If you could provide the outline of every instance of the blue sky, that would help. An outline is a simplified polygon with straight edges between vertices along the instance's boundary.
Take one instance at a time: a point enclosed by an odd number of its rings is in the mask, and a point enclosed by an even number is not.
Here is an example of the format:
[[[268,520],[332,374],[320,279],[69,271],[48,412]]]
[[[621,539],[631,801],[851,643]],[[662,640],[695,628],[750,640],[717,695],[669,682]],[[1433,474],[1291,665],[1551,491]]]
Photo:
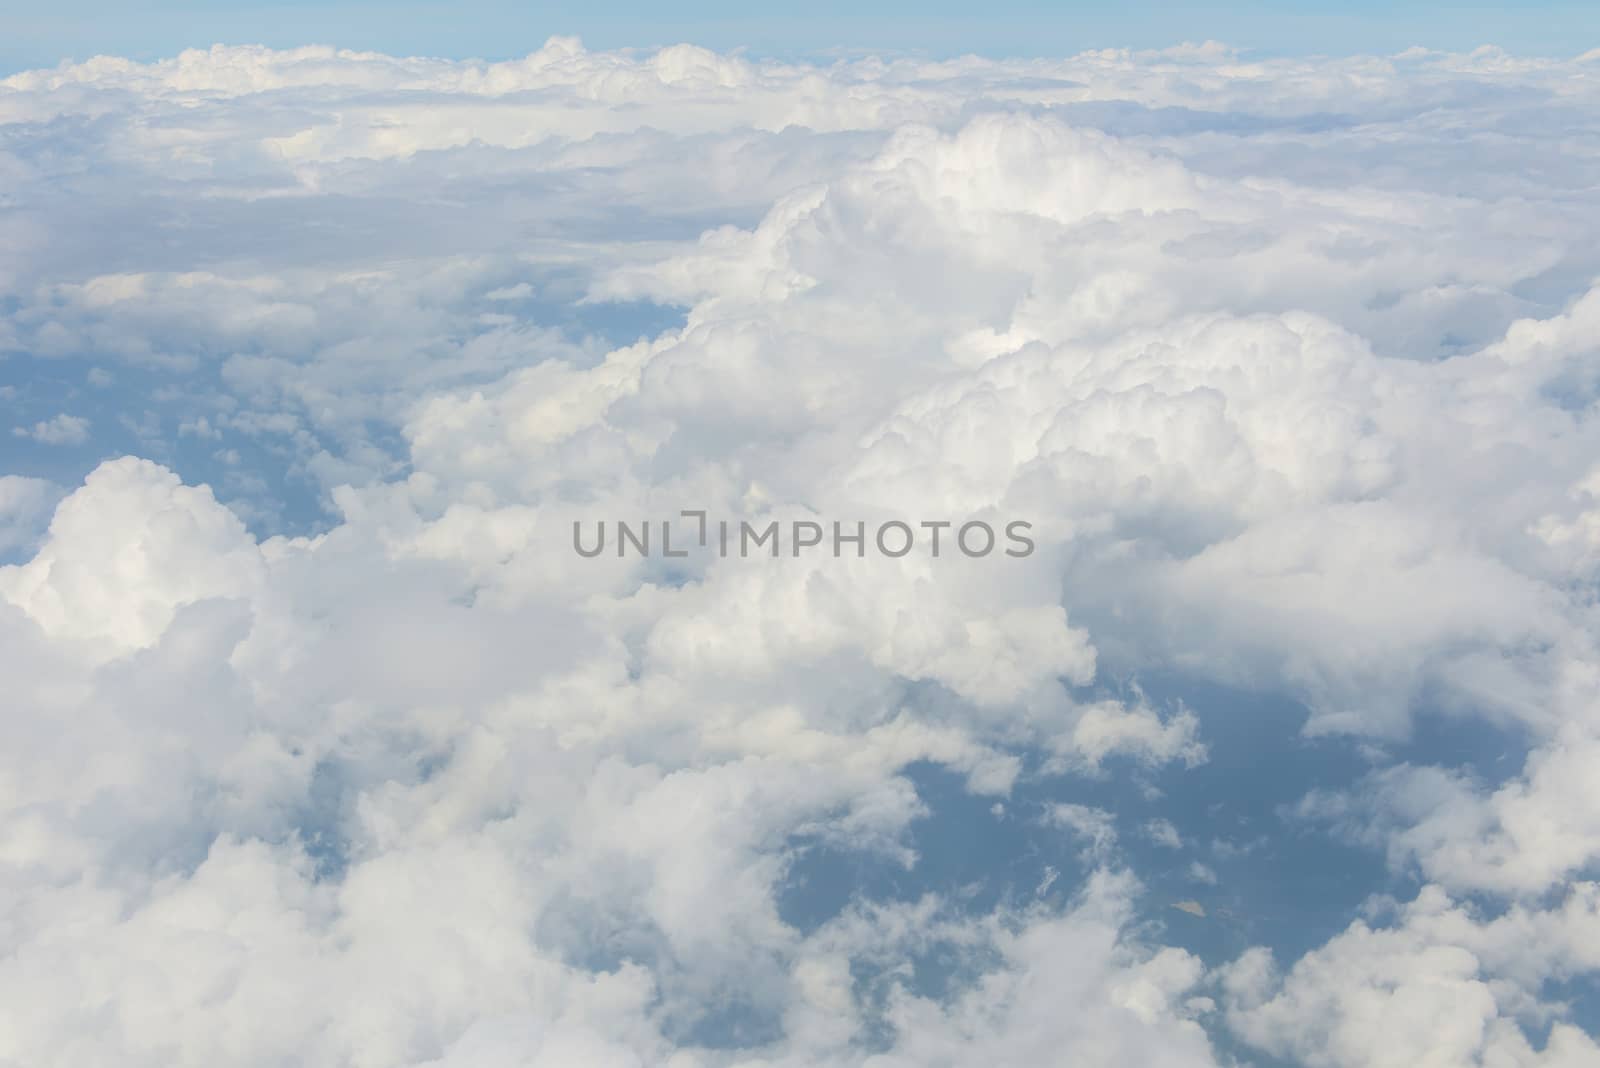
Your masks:
[[[1240,0],[1228,4],[1036,2],[1006,0],[990,3],[846,3],[831,0],[799,6],[764,6],[708,0],[680,5],[648,3],[517,3],[510,0],[467,0],[455,3],[287,0],[235,3],[165,0],[133,5],[107,0],[76,0],[46,5],[6,0],[0,44],[0,70],[15,71],[100,53],[148,59],[219,42],[286,46],[315,42],[401,54],[504,58],[530,52],[551,34],[579,35],[592,48],[648,47],[687,40],[721,50],[743,46],[758,54],[812,55],[833,50],[916,51],[938,54],[1054,55],[1101,47],[1156,47],[1188,40],[1218,39],[1242,48],[1278,53],[1394,52],[1415,44],[1456,51],[1490,43],[1520,52],[1569,56],[1600,45],[1600,11],[1591,3],[1481,4],[1477,3],[1267,2]]]

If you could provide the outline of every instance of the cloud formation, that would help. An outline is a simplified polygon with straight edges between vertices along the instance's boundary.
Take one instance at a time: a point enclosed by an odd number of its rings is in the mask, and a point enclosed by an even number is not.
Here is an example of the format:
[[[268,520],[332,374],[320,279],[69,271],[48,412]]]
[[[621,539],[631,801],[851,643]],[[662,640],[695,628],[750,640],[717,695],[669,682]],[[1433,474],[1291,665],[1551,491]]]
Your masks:
[[[0,80],[0,372],[19,460],[1,478],[0,672],[10,682],[0,730],[0,1065],[655,1065],[1220,1064],[1574,1066],[1594,1060],[1600,733],[1594,592],[1600,570],[1600,239],[1595,200],[1596,64],[1477,52],[1261,62],[1213,45],[1042,61],[763,63],[682,45],[647,54],[600,53],[557,38],[522,60],[492,64],[222,46],[147,65],[108,57]],[[1027,556],[577,557],[573,522],[674,519],[683,508],[760,521],[1029,520],[1039,549]],[[1379,873],[1354,903],[1322,903],[1309,942],[1278,937],[1238,894],[1288,877],[1263,856],[1306,834],[1372,858]],[[1265,701],[1296,747],[1344,760],[1224,834],[1195,820],[1237,799],[1186,788],[1209,764],[1252,765],[1244,707]]]

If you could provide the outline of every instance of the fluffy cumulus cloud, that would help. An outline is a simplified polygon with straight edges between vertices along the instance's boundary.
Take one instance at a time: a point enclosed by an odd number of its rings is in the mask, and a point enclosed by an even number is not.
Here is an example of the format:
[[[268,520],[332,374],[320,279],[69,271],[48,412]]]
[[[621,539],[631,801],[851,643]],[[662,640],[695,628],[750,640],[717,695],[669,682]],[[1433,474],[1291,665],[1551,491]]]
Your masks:
[[[1042,60],[759,62],[689,46],[609,55],[557,38],[522,59],[497,64],[223,47],[147,64],[106,57],[0,80],[0,391],[10,419],[0,511],[0,1064],[479,1066],[1303,1065],[1575,1068],[1600,1062],[1600,649],[1600,154],[1600,59],[1530,60],[1499,52],[1260,62],[1215,45]],[[777,530],[777,550],[717,552],[721,521]],[[618,522],[650,524],[656,552],[617,554]],[[590,559],[572,541],[605,523],[613,542]],[[964,549],[967,523],[1000,535],[987,556]],[[916,543],[901,556],[874,539],[899,522]],[[1006,524],[1022,520],[1033,551],[1007,556]]]

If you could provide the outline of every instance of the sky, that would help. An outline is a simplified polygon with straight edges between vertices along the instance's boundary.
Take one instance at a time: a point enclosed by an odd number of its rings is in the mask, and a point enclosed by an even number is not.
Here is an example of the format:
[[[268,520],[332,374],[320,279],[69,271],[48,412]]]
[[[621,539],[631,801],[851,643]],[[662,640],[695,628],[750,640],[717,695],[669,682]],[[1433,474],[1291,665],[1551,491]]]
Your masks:
[[[0,4],[0,73],[104,54],[150,60],[185,48],[257,43],[280,47],[314,43],[400,55],[503,59],[525,53],[552,35],[576,35],[595,48],[652,48],[686,41],[721,50],[743,48],[755,55],[802,57],[859,51],[1045,56],[1109,47],[1152,48],[1213,39],[1266,54],[1394,53],[1415,46],[1465,51],[1489,43],[1523,53],[1569,57],[1600,46],[1600,18],[1592,4],[1574,2],[1486,3],[1269,2],[1242,0],[1220,6],[1143,0],[1121,4],[1004,0],[978,5],[941,0],[919,3],[849,3],[827,0],[796,9],[712,0],[665,7],[655,3],[523,3],[512,0],[463,0],[453,3],[365,0],[246,2],[159,0],[133,6],[111,0],[67,0],[50,6],[7,0]]]
[[[1203,1068],[1587,1068],[1600,1058],[1600,214],[1600,63],[1568,10],[1516,21],[1494,11],[1401,53],[1435,17],[1349,10],[1326,34],[1264,11],[1176,11],[1159,24],[1085,20],[1104,40],[1057,44],[1058,9],[904,17],[893,54],[862,54],[879,27],[841,14],[785,22],[704,12],[668,26],[588,14],[552,37],[532,20],[303,5],[20,23],[7,48],[105,56],[0,76],[0,1006],[0,1065],[419,1068],[904,1068],[1065,1063]],[[772,550],[723,553],[684,514],[775,532]],[[967,535],[1022,523],[1028,552],[973,551]]]

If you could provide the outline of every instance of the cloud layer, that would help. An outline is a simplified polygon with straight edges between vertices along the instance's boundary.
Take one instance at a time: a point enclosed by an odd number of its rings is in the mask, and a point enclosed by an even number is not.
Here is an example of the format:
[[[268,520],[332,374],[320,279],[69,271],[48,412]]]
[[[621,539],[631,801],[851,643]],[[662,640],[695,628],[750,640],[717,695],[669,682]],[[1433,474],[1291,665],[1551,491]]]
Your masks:
[[[1536,62],[1497,52],[1263,62],[1211,45],[1044,61],[757,63],[684,45],[638,56],[555,39],[521,61],[493,64],[222,47],[148,65],[108,57],[0,80],[0,400],[11,421],[0,487],[0,730],[0,1065],[1001,1065],[1579,1066],[1600,1059],[1597,581],[1600,577],[1599,58]],[[577,557],[573,523],[674,519],[684,508],[751,522],[1030,521],[1038,551],[1026,556]],[[1320,904],[1299,940],[1254,917],[1304,840],[1369,861],[1374,874]],[[1223,828],[1220,816],[1294,753],[1312,754],[1317,774]]]

